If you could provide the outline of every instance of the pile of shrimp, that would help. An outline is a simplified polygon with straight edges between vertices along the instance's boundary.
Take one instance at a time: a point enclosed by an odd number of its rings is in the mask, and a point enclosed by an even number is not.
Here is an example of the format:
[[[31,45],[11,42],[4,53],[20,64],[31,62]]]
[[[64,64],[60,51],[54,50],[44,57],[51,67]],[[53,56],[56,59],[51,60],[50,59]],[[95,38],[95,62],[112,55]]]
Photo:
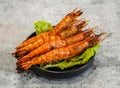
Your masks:
[[[83,19],[76,19],[84,12],[81,10],[77,10],[75,9],[64,17],[54,28],[49,31],[41,33],[40,34],[28,39],[24,41],[18,46],[17,45],[16,50],[13,54],[13,56],[17,57],[18,59],[16,63],[18,69],[19,68],[25,70],[29,69],[30,67],[34,65],[51,63],[71,58],[81,54],[82,53],[88,48],[93,46],[98,43],[105,39],[100,37],[106,33],[104,32],[100,32],[102,33],[96,34],[95,32],[98,27],[94,27],[86,29],[85,28],[88,24],[89,20]]]

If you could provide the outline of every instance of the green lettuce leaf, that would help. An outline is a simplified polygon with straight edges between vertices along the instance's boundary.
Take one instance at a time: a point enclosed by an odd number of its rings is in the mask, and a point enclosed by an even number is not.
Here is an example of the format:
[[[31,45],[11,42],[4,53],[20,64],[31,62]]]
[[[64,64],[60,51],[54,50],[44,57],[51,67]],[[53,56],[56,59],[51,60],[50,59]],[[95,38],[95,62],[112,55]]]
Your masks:
[[[75,57],[68,60],[66,60],[53,64],[48,64],[41,67],[41,68],[45,69],[57,67],[55,68],[61,68],[59,69],[64,70],[66,68],[72,67],[76,65],[81,65],[85,64],[89,61],[92,56],[94,56],[94,55],[100,47],[100,44],[97,44],[92,47],[87,49],[80,55]]]
[[[37,35],[43,32],[51,30],[53,28],[51,24],[49,22],[43,21],[38,21],[34,23],[34,27],[36,31],[36,33]]]

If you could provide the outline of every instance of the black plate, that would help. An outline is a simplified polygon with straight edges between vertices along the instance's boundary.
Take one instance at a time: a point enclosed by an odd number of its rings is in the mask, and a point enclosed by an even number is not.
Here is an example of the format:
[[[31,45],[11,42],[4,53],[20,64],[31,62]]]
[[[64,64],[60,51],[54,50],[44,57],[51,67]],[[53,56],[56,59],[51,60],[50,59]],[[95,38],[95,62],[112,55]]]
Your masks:
[[[38,76],[43,76],[53,78],[67,78],[72,77],[76,75],[80,74],[89,68],[92,67],[94,60],[95,55],[92,57],[91,58],[87,64],[80,66],[75,66],[68,69],[62,70],[58,69],[46,70],[42,69],[38,66],[32,66],[30,69]],[[36,34],[34,31],[27,39],[32,37],[35,36],[36,36]]]

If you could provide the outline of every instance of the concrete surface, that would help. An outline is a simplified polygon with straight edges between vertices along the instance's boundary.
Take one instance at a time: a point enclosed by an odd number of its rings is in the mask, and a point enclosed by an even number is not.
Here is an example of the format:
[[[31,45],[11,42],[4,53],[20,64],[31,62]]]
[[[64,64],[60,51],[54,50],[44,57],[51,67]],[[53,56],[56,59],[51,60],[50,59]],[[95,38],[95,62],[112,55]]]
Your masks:
[[[120,20],[120,0],[0,0],[0,88],[120,88]],[[45,20],[52,23],[54,25],[58,23],[66,14],[74,9],[74,8],[83,9],[85,13],[80,17],[82,18],[86,18],[91,19],[90,23],[88,27],[93,27],[91,26],[99,25],[101,30],[103,30],[112,33],[112,36],[101,43],[101,47],[96,55],[94,65],[94,67],[89,69],[85,72],[82,74],[69,79],[62,79],[64,80],[54,79],[50,80],[43,77],[39,77],[35,76],[35,74],[31,72],[30,71],[19,74],[16,71],[16,66],[15,64],[16,60],[15,58],[11,56],[11,54],[15,49],[15,47],[25,39],[28,35],[34,31],[33,23],[36,21],[41,20]]]

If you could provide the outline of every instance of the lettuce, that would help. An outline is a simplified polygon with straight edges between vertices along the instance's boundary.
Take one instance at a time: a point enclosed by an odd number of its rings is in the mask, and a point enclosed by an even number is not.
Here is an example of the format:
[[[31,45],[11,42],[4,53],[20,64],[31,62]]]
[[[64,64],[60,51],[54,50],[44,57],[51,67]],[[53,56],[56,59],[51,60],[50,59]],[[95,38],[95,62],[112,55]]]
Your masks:
[[[53,28],[51,24],[49,22],[43,21],[38,21],[34,23],[34,27],[36,31],[36,33],[37,35],[43,32],[51,30]]]
[[[66,68],[72,67],[76,65],[81,65],[85,64],[89,61],[92,56],[94,56],[95,52],[96,53],[100,46],[100,44],[97,44],[92,47],[87,49],[80,55],[75,57],[68,60],[64,60],[60,62],[58,62],[54,64],[48,64],[44,66],[42,66],[43,69],[54,68],[61,68],[59,69],[64,70]]]

